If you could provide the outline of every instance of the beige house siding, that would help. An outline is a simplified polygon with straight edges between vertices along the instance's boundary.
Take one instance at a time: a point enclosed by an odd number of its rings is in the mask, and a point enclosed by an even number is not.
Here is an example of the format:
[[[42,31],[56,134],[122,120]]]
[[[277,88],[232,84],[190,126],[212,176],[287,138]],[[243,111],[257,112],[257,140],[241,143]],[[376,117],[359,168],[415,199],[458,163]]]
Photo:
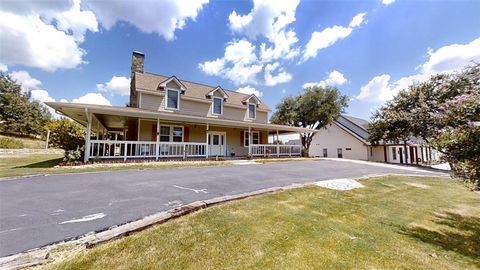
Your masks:
[[[369,149],[369,161],[380,162],[385,162],[384,151],[384,146],[370,146]]]
[[[341,147],[343,158],[347,159],[368,160],[367,146],[362,142],[353,136],[343,129],[339,127],[335,124],[333,124],[324,129],[322,129],[315,134],[312,141],[309,151],[309,155],[317,157],[323,157],[323,149],[326,148],[328,153],[327,157],[332,158],[338,158],[337,149]],[[347,150],[348,147],[352,150]]]
[[[243,134],[246,130],[244,129],[211,126],[210,126],[208,131],[226,132],[226,143],[228,147],[228,153],[235,153],[235,156],[246,156],[248,153],[248,147],[244,147],[243,142]],[[169,123],[164,123],[160,122],[160,125],[184,126],[184,142],[197,142],[202,143],[206,142],[206,126],[202,125],[198,125]],[[152,129],[156,125],[156,121],[145,119],[140,119],[139,140],[144,141],[150,141],[156,138],[152,138]],[[268,132],[264,130],[256,130],[259,131],[261,136],[260,143],[266,144],[268,141]]]
[[[180,110],[175,110],[165,109],[165,100],[163,92],[159,92],[159,95],[154,95],[142,92],[143,93],[139,93],[139,108],[148,110],[159,111],[170,111],[175,114],[182,114],[207,117],[240,121],[251,121],[257,123],[268,123],[268,113],[263,111],[257,111],[256,119],[252,120],[248,119],[247,111],[247,107],[245,104],[245,108],[238,108],[224,105],[222,115],[216,115],[212,114],[212,103],[210,99],[206,99],[205,101],[196,101],[184,99],[182,95],[180,97]]]

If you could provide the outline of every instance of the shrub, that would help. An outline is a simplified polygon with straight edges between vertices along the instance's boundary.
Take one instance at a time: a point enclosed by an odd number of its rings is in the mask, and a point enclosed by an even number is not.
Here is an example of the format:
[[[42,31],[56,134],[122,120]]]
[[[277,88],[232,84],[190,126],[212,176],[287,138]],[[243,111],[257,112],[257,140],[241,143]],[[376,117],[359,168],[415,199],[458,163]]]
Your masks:
[[[49,122],[44,128],[51,131],[49,144],[56,147],[66,150],[77,150],[86,143],[84,138],[85,134],[85,128],[79,124],[69,119],[64,118],[60,120]]]
[[[78,148],[75,150],[66,150],[65,153],[64,157],[63,162],[72,162],[79,161],[83,160],[84,152],[84,146],[80,147],[76,147]]]
[[[17,140],[13,138],[4,137],[0,137],[0,148],[9,149],[18,149],[25,148],[25,145],[19,140]]]

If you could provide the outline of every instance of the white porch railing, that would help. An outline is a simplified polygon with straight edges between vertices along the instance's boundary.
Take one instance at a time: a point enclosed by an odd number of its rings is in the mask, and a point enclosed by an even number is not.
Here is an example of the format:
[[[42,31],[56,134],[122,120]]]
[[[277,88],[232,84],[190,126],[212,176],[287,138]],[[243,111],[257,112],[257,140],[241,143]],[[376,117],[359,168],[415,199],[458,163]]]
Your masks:
[[[202,157],[221,155],[225,155],[225,149],[223,145],[220,149],[214,149],[210,146],[207,153],[207,143],[185,142],[159,142],[158,144],[154,141],[125,141],[103,140],[90,140],[90,146],[88,156],[89,159],[122,159],[149,158],[153,159],[164,158],[175,158]],[[249,149],[252,156],[297,156],[301,155],[301,146],[295,145],[254,144],[252,144]]]
[[[111,159],[120,158],[126,159],[131,158],[152,158],[175,157],[180,157],[184,158],[191,157],[202,157],[206,156],[206,143],[160,142],[158,144],[158,154],[157,151],[157,143],[150,141],[122,141],[100,140],[90,140],[90,149],[89,158]]]
[[[300,156],[302,147],[299,145],[284,145],[264,144],[252,144],[250,147],[251,155],[254,156]]]

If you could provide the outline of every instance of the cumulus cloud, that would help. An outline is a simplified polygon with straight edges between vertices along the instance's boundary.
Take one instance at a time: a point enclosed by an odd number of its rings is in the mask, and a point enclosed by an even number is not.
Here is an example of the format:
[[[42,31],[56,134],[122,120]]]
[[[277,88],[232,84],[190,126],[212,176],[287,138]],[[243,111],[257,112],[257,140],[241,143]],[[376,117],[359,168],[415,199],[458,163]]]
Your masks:
[[[265,71],[264,75],[265,85],[269,86],[273,86],[278,84],[280,83],[284,83],[289,81],[292,79],[292,75],[287,72],[283,71],[278,72],[276,75],[272,75],[272,74],[275,70],[279,68],[279,63],[277,62],[278,63],[268,64],[265,67]]]
[[[56,22],[58,29],[66,32],[71,31],[74,37],[77,42],[83,42],[85,34],[87,30],[94,32],[98,32],[98,25],[97,20],[95,14],[91,11],[81,10],[80,4],[80,0],[73,0],[73,6],[68,10],[55,15]]]
[[[105,83],[101,83],[96,85],[98,91],[103,92],[107,92],[113,95],[115,95],[126,96],[130,94],[130,78],[129,78],[122,76],[116,77],[118,76],[113,76],[110,81],[109,81]]]
[[[366,13],[360,13],[354,16],[347,27],[335,25],[336,26],[326,28],[319,32],[313,32],[309,41],[306,46],[301,62],[303,62],[311,58],[316,57],[319,50],[326,48],[331,46],[339,40],[343,39],[347,37],[352,33],[354,29],[362,25],[365,21],[365,17]]]
[[[259,64],[255,51],[256,46],[252,44],[248,41],[243,39],[235,42],[230,42],[225,49],[224,57],[211,61],[207,61],[203,63],[199,64],[199,68],[205,73],[209,75],[219,76],[229,80],[236,85],[245,84],[249,83],[253,84],[257,83],[256,75],[262,71],[263,65]]]
[[[260,97],[264,94],[261,91],[257,90],[253,87],[249,86],[246,86],[244,87],[239,88],[235,91],[237,92],[250,95],[253,94],[258,97]]]
[[[89,0],[85,3],[94,11],[102,25],[109,29],[115,25],[118,21],[124,21],[132,24],[142,31],[148,33],[155,33],[169,41],[175,39],[175,31],[178,29],[183,29],[189,20],[195,20],[198,14],[209,0],[187,0],[177,1],[169,0],[165,1],[149,0],[145,0],[140,2],[136,1],[103,1]]]
[[[20,84],[23,92],[26,92],[37,88],[41,85],[41,81],[32,77],[31,77],[29,73],[25,71],[14,71],[9,73],[9,76],[19,84]]]
[[[0,61],[8,65],[14,65],[18,64],[42,69],[48,71],[54,71],[60,68],[73,68],[83,63],[83,59],[85,51],[79,48],[74,36],[70,35],[43,21],[39,15],[30,15],[24,16],[6,12],[0,11],[0,36],[2,40],[2,50],[0,50]]]
[[[112,105],[109,100],[104,97],[101,93],[88,93],[78,98],[73,99],[72,102],[73,103],[92,104],[102,105],[106,105],[110,106]]]
[[[395,2],[395,0],[382,0],[382,4],[385,5],[389,5]]]
[[[332,70],[334,71],[330,72],[327,78],[318,82],[309,82],[304,84],[303,87],[304,88],[312,87],[317,86],[321,87],[332,86],[340,86],[348,82],[348,81],[344,75],[340,72],[336,70]]]
[[[268,86],[274,85],[291,80],[291,75],[287,72],[283,71],[282,65],[284,60],[290,60],[299,55],[300,51],[295,45],[298,41],[296,34],[292,29],[288,29],[288,26],[295,21],[295,14],[299,1],[254,0],[253,7],[247,14],[240,14],[234,11],[229,15],[229,26],[233,33],[244,36],[239,41],[234,39],[226,45],[224,56],[213,60],[200,63],[199,67],[205,74],[217,76],[227,79],[236,85],[249,84],[256,84],[263,83]],[[249,41],[264,38],[267,42],[262,42],[258,47]],[[264,81],[258,80],[257,75],[264,70]],[[279,69],[280,73],[273,75],[272,73],[274,69]]]
[[[442,47],[435,51],[430,49],[427,54],[428,58],[425,62],[418,67],[419,73],[412,75],[403,77],[393,82],[390,82],[391,76],[387,74],[379,75],[372,78],[366,85],[362,86],[357,99],[380,103],[387,101],[397,94],[400,90],[405,89],[410,85],[422,82],[428,80],[432,75],[440,73],[449,73],[457,71],[474,62],[480,62],[480,37],[467,44],[453,44]]]
[[[8,66],[3,64],[0,64],[0,72],[7,72],[8,70]]]

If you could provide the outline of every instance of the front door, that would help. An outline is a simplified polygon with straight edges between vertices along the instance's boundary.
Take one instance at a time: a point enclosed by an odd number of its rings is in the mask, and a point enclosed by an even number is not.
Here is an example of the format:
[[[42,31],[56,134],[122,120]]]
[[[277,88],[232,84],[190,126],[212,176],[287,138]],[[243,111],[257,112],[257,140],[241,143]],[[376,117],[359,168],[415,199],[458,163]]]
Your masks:
[[[226,134],[223,132],[209,132],[208,135],[208,139],[209,155],[212,156],[225,156],[226,154]]]

